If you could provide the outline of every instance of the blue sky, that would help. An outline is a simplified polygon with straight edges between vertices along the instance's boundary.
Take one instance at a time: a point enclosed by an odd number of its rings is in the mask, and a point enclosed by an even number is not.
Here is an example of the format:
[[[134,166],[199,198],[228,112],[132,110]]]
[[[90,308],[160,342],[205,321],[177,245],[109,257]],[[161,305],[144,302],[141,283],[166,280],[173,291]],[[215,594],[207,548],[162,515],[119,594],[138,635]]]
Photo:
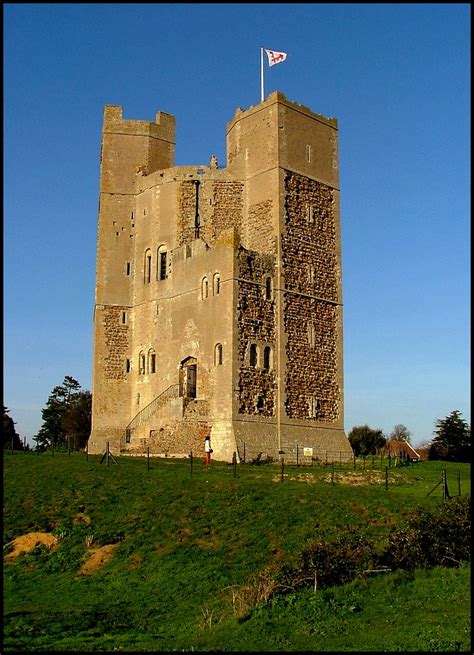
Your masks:
[[[260,46],[289,53],[285,63],[265,69],[265,93],[280,90],[289,98],[339,122],[339,141],[344,311],[345,430],[364,423],[389,433],[398,422],[409,427],[414,444],[432,437],[435,422],[457,408],[470,421],[470,7],[463,4],[4,4],[4,399],[21,437],[31,438],[41,426],[41,412],[53,387],[70,374],[86,389],[92,389],[93,318],[100,145],[103,105],[122,104],[125,118],[151,121],[159,110],[177,116],[176,165],[207,164],[212,153],[225,166],[225,130],[237,107],[245,109],[260,102]]]

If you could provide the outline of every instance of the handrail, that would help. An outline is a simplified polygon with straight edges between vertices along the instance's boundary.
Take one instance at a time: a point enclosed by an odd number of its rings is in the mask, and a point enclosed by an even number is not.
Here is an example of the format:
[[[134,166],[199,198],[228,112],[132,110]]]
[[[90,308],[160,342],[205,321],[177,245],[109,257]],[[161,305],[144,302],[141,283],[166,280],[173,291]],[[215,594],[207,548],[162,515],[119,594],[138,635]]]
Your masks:
[[[135,416],[126,427],[125,430],[130,430],[140,426],[150,417],[162,402],[175,395],[171,390],[179,390],[179,384],[173,384],[162,392],[139,412]]]

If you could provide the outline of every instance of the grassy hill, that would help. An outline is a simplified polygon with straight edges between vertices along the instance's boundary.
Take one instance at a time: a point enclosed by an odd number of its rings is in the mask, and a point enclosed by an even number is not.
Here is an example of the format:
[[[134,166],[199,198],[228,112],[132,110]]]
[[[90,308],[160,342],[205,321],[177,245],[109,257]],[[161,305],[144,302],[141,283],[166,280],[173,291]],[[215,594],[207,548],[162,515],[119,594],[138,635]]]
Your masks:
[[[385,485],[385,462],[369,459],[344,469],[325,467],[286,467],[283,474],[280,465],[230,465],[214,462],[207,470],[200,461],[178,460],[152,459],[148,470],[146,459],[118,458],[119,466],[100,464],[100,458],[78,454],[4,453],[4,652],[24,651],[306,651],[333,652],[356,651],[470,651],[470,565],[367,575],[344,586],[271,595],[272,573],[284,564],[296,563],[308,541],[328,539],[352,527],[383,544],[391,530],[419,507],[435,507],[441,503],[441,470],[445,468],[450,495],[471,493],[469,465],[429,462],[388,470],[388,489]],[[39,545],[20,555],[15,554],[22,543],[32,545],[41,538],[30,533],[46,534],[55,539],[54,547]]]

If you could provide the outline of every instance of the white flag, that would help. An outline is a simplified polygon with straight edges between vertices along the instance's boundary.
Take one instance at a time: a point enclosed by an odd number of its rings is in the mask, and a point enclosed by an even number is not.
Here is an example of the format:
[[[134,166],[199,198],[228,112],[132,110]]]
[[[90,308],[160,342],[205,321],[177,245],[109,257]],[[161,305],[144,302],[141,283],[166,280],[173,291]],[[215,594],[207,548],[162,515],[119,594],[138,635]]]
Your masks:
[[[287,57],[287,53],[274,51],[272,50],[265,49],[265,51],[268,57],[269,66],[271,67],[275,64],[285,61],[286,57]]]

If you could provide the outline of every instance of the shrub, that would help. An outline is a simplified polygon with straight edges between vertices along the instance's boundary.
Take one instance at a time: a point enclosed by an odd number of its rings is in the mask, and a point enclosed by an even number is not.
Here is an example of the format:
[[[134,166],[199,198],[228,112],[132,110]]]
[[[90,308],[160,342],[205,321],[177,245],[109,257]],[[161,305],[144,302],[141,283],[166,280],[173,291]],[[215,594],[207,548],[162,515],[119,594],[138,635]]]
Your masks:
[[[315,589],[344,584],[355,578],[361,570],[366,569],[373,556],[373,543],[366,537],[357,532],[354,528],[349,528],[347,532],[339,533],[334,539],[323,542],[310,542],[303,551],[297,564],[291,567],[282,566],[282,584],[290,590],[311,586]]]
[[[448,566],[458,566],[463,561],[470,560],[470,550],[471,530],[470,509],[471,505],[469,496],[463,496],[444,501],[441,505],[434,508],[426,509],[421,508],[409,517],[405,526],[395,528],[390,535],[387,546],[380,557],[380,563],[391,568],[403,568],[409,570],[419,567],[428,567],[437,565]]]

